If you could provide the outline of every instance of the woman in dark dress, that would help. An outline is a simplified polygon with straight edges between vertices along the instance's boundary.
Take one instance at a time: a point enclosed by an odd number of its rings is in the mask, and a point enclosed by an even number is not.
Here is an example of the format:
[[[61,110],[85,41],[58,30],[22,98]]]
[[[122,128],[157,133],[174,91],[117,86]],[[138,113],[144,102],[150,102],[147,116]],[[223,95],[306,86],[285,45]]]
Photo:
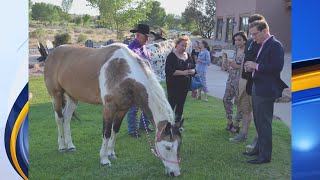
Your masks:
[[[181,121],[184,105],[188,92],[190,88],[191,81],[191,77],[196,73],[195,69],[195,65],[192,58],[190,54],[186,53],[186,49],[188,45],[188,37],[184,36],[179,38],[176,42],[175,50],[171,52],[168,56],[166,60],[165,73],[166,71],[166,79],[168,98],[170,104],[173,110],[175,111],[176,121],[177,122]]]

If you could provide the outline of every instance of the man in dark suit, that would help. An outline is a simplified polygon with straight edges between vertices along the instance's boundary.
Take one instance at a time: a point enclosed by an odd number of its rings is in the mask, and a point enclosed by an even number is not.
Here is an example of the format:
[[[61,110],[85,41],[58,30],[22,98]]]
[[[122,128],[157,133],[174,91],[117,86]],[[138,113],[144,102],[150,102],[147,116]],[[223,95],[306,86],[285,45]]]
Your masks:
[[[246,43],[246,47],[244,53],[245,53],[244,64],[248,61],[255,61],[259,50],[261,46],[262,45],[255,42],[257,41],[254,41],[254,38],[250,38]],[[247,81],[246,88],[246,92],[250,97],[251,99],[252,81],[252,73],[250,72],[246,72],[243,65],[242,70],[242,75],[241,73],[242,78],[246,79]],[[252,14],[248,20],[249,24],[253,23],[254,21],[261,20],[265,20],[264,16],[263,16],[260,14]],[[258,134],[256,131],[256,133],[253,140],[252,141],[247,147],[254,148],[256,144],[258,138]],[[244,117],[243,122],[248,121],[247,124],[249,128],[250,126],[251,120],[251,116],[250,119],[246,120]]]
[[[252,90],[253,112],[256,129],[259,135],[257,144],[251,152],[247,152],[243,153],[250,156],[257,155],[256,159],[249,160],[248,163],[255,164],[259,164],[266,163],[271,161],[272,147],[272,125],[274,102],[276,98],[281,97],[283,89],[289,87],[280,79],[280,73],[282,70],[284,62],[284,50],[282,44],[271,35],[270,36],[269,27],[266,21],[262,20],[263,21],[256,21],[250,24],[249,31],[255,42],[261,45],[256,58],[256,61],[247,61],[245,64],[245,68],[247,72],[252,72]]]

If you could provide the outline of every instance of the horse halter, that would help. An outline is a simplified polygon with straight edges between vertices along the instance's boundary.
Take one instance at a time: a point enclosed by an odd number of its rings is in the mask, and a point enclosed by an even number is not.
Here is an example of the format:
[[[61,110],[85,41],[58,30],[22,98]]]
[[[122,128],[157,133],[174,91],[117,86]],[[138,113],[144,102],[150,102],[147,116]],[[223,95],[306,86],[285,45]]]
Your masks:
[[[160,151],[159,153],[157,146],[156,145],[156,143],[160,142],[158,140],[160,139],[160,135],[161,135],[163,131],[166,127],[165,127],[160,131],[161,132],[157,134],[155,142],[156,151],[153,149],[149,134],[147,128],[143,114],[142,113],[142,118],[145,130],[146,130],[147,137],[148,139],[151,152],[151,153],[160,159],[164,161],[172,163],[176,163],[179,164],[181,160],[180,159],[177,161],[173,161],[165,159],[162,155],[161,157]]]
[[[161,155],[159,151],[157,145],[156,147],[156,143],[160,142],[158,140],[160,139],[160,135],[161,135],[163,131],[166,127],[165,127],[159,132],[161,133],[157,134],[155,144],[157,155],[157,157],[167,162],[174,163],[175,163],[179,164],[181,160],[179,159],[178,161],[174,161],[166,159],[162,156]]]

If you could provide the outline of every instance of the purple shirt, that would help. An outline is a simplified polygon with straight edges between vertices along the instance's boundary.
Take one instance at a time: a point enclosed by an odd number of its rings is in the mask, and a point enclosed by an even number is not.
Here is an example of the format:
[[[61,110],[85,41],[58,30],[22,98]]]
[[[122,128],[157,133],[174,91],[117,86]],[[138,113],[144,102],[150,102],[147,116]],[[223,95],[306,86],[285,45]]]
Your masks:
[[[135,39],[132,43],[128,45],[129,50],[130,49],[142,58],[144,59],[148,59],[146,60],[150,61],[150,58],[145,45],[141,45],[137,39]]]

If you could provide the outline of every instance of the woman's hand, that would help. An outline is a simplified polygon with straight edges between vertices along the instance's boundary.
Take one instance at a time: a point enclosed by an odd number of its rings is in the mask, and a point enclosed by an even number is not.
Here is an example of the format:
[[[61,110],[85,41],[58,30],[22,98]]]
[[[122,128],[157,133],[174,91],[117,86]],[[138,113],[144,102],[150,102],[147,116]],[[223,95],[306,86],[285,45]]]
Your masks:
[[[229,66],[233,68],[234,69],[236,69],[238,66],[235,61],[229,61]]]
[[[188,75],[194,75],[195,73],[195,69],[189,69],[188,71]]]
[[[196,63],[202,63],[202,61],[198,59],[197,58]]]

